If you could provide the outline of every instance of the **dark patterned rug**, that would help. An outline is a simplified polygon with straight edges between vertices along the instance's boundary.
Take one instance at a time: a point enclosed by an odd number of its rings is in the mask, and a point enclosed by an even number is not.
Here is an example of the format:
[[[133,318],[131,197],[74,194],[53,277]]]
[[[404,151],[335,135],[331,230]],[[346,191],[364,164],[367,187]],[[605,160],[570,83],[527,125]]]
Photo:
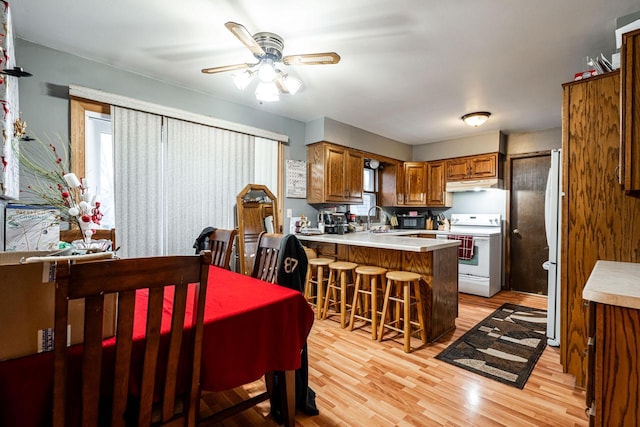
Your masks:
[[[546,345],[546,331],[547,311],[506,303],[470,330],[439,354],[435,358],[503,383],[522,389]]]

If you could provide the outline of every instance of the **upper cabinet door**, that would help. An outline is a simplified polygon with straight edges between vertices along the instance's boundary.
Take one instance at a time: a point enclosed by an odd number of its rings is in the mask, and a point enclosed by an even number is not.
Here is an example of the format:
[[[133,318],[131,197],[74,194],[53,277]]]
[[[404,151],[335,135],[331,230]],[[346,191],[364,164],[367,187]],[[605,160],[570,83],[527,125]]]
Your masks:
[[[434,207],[450,207],[452,204],[452,194],[445,191],[446,187],[446,163],[443,159],[439,161],[426,162],[427,190],[427,206]]]
[[[328,145],[325,150],[325,197],[327,201],[343,201],[346,197],[346,179],[345,175],[346,159],[345,149]]]
[[[619,181],[623,186],[625,191],[640,190],[640,30],[636,30],[622,35],[621,59],[621,143],[619,159]]]
[[[490,154],[474,156],[469,159],[469,172],[470,178],[490,178],[496,176],[496,172],[498,153],[492,153]]]
[[[469,172],[469,168],[467,158],[458,158],[450,159],[446,161],[446,179],[449,181],[455,181],[467,179]]]
[[[404,162],[404,191],[405,195],[404,200],[404,205],[426,206],[426,162]]]
[[[345,187],[345,196],[349,201],[356,202],[362,202],[363,194],[363,180],[364,158],[363,153],[349,150],[347,150],[345,154],[345,175],[344,179],[346,184]]]

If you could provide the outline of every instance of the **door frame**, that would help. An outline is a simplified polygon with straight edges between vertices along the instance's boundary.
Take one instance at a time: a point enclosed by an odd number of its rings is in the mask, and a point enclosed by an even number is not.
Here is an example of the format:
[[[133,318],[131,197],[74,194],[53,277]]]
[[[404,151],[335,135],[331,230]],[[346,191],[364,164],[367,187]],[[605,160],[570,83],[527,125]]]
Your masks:
[[[505,255],[505,277],[504,288],[507,290],[511,290],[511,250],[510,246],[511,230],[511,202],[512,180],[512,161],[526,158],[543,157],[541,156],[551,155],[551,150],[544,150],[542,151],[537,151],[524,153],[508,154],[506,159],[505,182],[505,189],[507,190],[506,203],[506,213],[504,233]]]

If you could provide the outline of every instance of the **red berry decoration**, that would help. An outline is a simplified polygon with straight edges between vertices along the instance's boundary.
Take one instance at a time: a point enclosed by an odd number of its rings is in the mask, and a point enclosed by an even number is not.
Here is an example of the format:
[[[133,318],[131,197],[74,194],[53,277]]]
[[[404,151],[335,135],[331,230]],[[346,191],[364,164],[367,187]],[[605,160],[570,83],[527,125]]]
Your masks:
[[[69,192],[65,191],[64,190],[61,194],[64,199],[65,197],[65,199],[69,197],[70,196]]]
[[[81,216],[81,220],[86,223],[87,223],[91,221],[91,217],[89,215],[85,214]]]

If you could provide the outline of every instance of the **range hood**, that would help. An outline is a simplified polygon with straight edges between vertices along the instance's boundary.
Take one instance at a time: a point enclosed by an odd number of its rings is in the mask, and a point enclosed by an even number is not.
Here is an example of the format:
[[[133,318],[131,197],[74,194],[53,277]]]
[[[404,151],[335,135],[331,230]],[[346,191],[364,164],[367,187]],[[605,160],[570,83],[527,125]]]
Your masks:
[[[503,188],[503,181],[499,179],[495,178],[490,178],[492,179],[474,180],[461,181],[451,182],[447,182],[446,187],[446,192],[455,192],[478,191],[493,188]]]

